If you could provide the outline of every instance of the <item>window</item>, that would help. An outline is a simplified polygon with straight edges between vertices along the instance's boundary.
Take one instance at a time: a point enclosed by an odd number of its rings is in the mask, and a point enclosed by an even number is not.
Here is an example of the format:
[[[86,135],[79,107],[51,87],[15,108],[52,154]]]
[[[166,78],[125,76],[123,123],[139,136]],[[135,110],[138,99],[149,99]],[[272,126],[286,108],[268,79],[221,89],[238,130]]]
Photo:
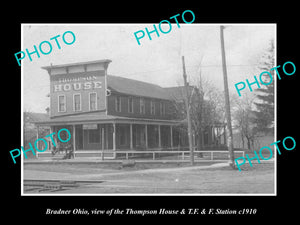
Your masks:
[[[151,114],[151,115],[155,115],[155,103],[156,102],[152,101],[150,102]]]
[[[90,111],[97,110],[97,93],[93,92],[95,93],[89,93],[89,109]]]
[[[165,115],[165,103],[164,102],[160,102],[160,115]]]
[[[129,113],[133,113],[133,99],[134,98],[130,97],[128,99],[128,111]]]
[[[115,101],[115,108],[116,112],[121,112],[121,97],[120,96],[116,96]]]
[[[65,112],[66,110],[66,100],[64,95],[59,95],[58,98],[58,112]]]
[[[98,129],[93,129],[95,130],[88,130],[88,142],[89,144],[94,143],[100,143],[100,134]]]
[[[141,114],[145,114],[145,100],[142,98],[140,98],[140,112]]]
[[[74,111],[80,111],[81,109],[81,95],[79,94],[74,94],[73,97],[73,103],[74,103],[73,107]]]

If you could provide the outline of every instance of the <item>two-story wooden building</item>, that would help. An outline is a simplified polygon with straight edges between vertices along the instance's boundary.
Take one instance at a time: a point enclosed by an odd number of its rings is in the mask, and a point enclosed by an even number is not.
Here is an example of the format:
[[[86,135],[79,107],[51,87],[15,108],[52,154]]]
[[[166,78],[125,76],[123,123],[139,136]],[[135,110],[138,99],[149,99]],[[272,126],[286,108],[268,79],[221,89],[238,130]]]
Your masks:
[[[101,60],[43,67],[48,72],[50,79],[50,110],[49,119],[37,123],[38,126],[50,126],[51,132],[56,132],[62,128],[68,128],[72,135],[71,143],[76,155],[85,154],[93,154],[96,156],[104,150],[107,152],[105,156],[116,157],[115,150],[155,150],[180,148],[188,146],[187,138],[187,134],[177,127],[183,122],[176,117],[174,105],[174,100],[168,89],[149,83],[107,74],[107,69],[112,60]]]

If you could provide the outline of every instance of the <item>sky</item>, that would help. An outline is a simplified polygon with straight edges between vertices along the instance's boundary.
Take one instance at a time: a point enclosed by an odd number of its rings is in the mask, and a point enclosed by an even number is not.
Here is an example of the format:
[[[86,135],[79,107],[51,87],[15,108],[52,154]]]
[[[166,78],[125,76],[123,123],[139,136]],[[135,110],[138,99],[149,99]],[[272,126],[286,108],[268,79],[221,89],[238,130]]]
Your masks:
[[[21,65],[23,92],[22,97],[23,111],[46,113],[45,109],[49,106],[50,100],[47,96],[50,92],[50,81],[48,73],[40,67],[46,66],[73,63],[105,59],[112,60],[108,68],[108,74],[129,78],[152,83],[165,87],[183,85],[181,56],[184,55],[188,80],[192,84],[198,79],[201,70],[202,78],[211,82],[216,88],[223,90],[223,80],[220,38],[220,25],[225,25],[224,36],[229,90],[231,94],[236,92],[233,84],[250,79],[255,75],[259,75],[262,71],[258,71],[257,66],[262,55],[269,46],[271,40],[275,41],[276,47],[276,26],[272,24],[180,24],[180,29],[174,23],[170,32],[166,34],[160,33],[159,38],[155,33],[151,33],[152,41],[146,36],[140,40],[141,46],[137,43],[134,33],[140,30],[153,29],[153,24],[22,24],[22,41],[20,51],[34,51],[34,45],[38,47],[41,42],[48,41],[52,44],[52,52],[47,55],[40,54],[40,59],[36,54],[32,54],[32,62],[26,56]],[[60,37],[67,31],[71,31],[75,34],[76,40],[72,45],[65,45]],[[57,48],[55,41],[49,39],[60,34],[59,42],[62,49]],[[162,27],[163,30],[168,30],[168,27]]]

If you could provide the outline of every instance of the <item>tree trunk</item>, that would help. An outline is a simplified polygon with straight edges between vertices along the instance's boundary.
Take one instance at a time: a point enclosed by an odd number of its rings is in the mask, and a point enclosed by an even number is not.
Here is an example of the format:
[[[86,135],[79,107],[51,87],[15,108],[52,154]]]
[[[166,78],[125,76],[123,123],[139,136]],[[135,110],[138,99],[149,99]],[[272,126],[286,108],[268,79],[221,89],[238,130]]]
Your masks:
[[[241,131],[241,135],[242,145],[243,150],[244,148],[244,144],[245,144],[244,140],[244,136],[242,132]]]
[[[201,139],[201,135],[198,135],[197,141],[196,145],[197,143],[197,150],[199,151],[203,150],[203,147],[201,141],[202,143]],[[203,154],[202,153],[198,153],[198,157],[202,158],[203,156]]]
[[[254,149],[254,138],[251,138],[251,141],[252,149]]]
[[[247,144],[249,151],[251,148],[251,142],[250,138],[246,137],[247,139]]]

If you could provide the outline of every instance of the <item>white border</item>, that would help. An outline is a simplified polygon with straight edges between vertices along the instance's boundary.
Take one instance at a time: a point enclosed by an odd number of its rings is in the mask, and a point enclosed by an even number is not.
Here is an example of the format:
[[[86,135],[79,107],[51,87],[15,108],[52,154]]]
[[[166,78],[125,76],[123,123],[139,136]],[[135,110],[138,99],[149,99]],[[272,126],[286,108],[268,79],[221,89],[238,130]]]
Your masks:
[[[277,140],[277,76],[273,76],[276,77],[274,83],[275,88],[274,91],[275,92],[274,97],[274,135],[274,142],[278,141]],[[275,171],[274,178],[274,195],[277,196],[277,150],[275,146],[274,145],[274,150],[275,154],[274,161],[275,165],[274,166],[274,173]],[[274,49],[275,65],[273,66],[277,66],[277,24],[273,24],[275,25],[275,30],[274,45]]]
[[[20,146],[23,146],[24,140],[23,132],[24,128],[24,122],[23,124],[24,118],[24,106],[23,101],[24,97],[24,87],[23,89],[24,79],[23,72],[24,70],[21,61],[21,113],[21,142]],[[27,195],[25,194],[24,193],[23,184],[24,176],[24,172],[23,168],[24,162],[23,155],[21,154],[21,174],[21,196]],[[21,49],[24,49],[23,42],[23,24],[20,24],[21,28]]]
[[[277,152],[274,145],[275,158],[274,161],[274,193],[270,194],[271,193],[258,193],[260,194],[255,193],[233,194],[234,193],[211,194],[156,194],[101,194],[46,194],[32,194],[24,193],[23,186],[23,155],[21,158],[21,196],[277,196]],[[180,26],[218,26],[222,25],[227,26],[227,25],[234,26],[241,26],[245,25],[250,26],[258,26],[273,25],[275,28],[274,40],[274,44],[275,52],[274,50],[275,58],[275,63],[277,66],[277,23],[261,23],[257,24],[253,23],[207,23],[203,24],[195,23],[193,24],[180,24]],[[118,24],[120,23],[112,24],[104,24],[82,23],[72,23],[68,24],[52,23],[21,23],[21,49],[23,49],[23,26],[26,25],[43,26],[47,25],[60,26],[80,26],[84,25],[103,26],[118,26],[123,25],[130,26],[130,25],[134,26],[139,25],[139,26],[143,25],[139,23],[125,24]],[[23,83],[24,81],[23,76],[24,70],[21,62],[21,147],[23,144],[23,118],[23,92],[24,94]],[[277,77],[275,80],[275,92],[274,99],[275,97],[274,112],[275,117],[274,118],[275,128],[274,143],[277,139],[277,84]],[[106,113],[107,115],[107,99],[105,99]],[[107,88],[107,75],[105,87]],[[148,23],[152,25],[154,24]]]

